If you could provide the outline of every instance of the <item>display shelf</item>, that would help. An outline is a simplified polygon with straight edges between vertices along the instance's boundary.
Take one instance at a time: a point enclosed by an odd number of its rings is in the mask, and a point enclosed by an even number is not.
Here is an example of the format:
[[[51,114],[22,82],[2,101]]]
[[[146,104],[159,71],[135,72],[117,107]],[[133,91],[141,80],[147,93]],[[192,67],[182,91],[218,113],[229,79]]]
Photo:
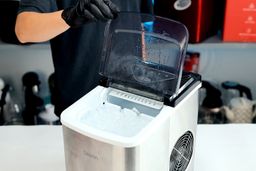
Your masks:
[[[218,36],[214,36],[200,43],[194,44],[189,44],[188,51],[192,52],[196,52],[200,53],[199,72],[203,79],[212,82],[216,85],[220,86],[223,81],[234,81],[246,86],[250,88],[253,95],[254,99],[256,99],[256,86],[255,88],[256,83],[255,76],[256,70],[255,66],[256,62],[256,43],[230,42],[223,42]]]
[[[49,75],[54,72],[54,70],[51,55],[50,45],[48,42],[42,43],[28,44],[24,45],[14,44],[7,43],[0,41],[0,77],[4,79],[7,83],[11,85],[14,93],[18,100],[22,103],[23,99],[22,78],[23,74],[30,71],[38,72],[41,82],[40,89],[42,96],[48,96],[48,89],[47,80]]]
[[[220,37],[220,36],[215,35],[215,36],[210,37],[202,42],[201,43],[197,43],[191,44],[191,42],[188,46],[189,49],[208,49],[216,48],[221,50],[222,49],[254,49],[256,52],[256,42],[223,42]]]

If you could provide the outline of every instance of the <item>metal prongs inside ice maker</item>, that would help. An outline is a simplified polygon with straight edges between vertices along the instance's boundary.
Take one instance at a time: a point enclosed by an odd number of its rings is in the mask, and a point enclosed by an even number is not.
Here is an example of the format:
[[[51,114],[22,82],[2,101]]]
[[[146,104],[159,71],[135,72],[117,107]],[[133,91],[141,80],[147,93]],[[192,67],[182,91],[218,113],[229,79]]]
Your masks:
[[[127,92],[113,88],[109,88],[108,97],[108,101],[119,106],[123,108],[127,108],[129,109],[136,110],[140,113],[148,114],[152,116],[156,116],[160,111],[162,108],[164,104],[163,102],[152,99],[137,95]]]

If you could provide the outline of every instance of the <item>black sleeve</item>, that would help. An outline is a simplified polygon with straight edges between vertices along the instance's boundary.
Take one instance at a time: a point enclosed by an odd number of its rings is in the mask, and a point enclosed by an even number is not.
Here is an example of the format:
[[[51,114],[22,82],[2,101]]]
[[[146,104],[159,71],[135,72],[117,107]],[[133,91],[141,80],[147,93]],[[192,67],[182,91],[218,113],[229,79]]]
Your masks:
[[[56,0],[20,0],[20,5],[18,13],[20,13],[26,11],[30,11],[44,13],[53,12],[58,10],[56,3]]]
[[[144,13],[153,14],[153,2],[152,1],[154,0],[141,0],[141,12]]]

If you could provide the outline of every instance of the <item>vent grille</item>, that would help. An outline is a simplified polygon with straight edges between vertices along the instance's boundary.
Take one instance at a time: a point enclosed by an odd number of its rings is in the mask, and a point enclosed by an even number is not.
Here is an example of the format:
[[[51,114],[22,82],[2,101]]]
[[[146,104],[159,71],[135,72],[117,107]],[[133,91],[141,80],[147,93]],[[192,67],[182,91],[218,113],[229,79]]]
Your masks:
[[[193,152],[193,148],[194,140],[192,132],[188,131],[186,133],[179,138],[175,145],[170,157],[170,166],[169,171],[185,171],[191,159]]]

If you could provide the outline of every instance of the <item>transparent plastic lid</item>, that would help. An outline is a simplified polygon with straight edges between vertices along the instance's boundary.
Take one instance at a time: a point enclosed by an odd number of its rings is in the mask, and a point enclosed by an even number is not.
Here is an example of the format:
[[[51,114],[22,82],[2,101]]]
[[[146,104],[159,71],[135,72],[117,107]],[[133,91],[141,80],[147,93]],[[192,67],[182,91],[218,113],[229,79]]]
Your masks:
[[[168,19],[156,16],[146,14],[134,13],[120,13],[117,18],[109,22],[106,27],[105,34],[105,40],[103,48],[102,58],[100,70],[100,74],[108,78],[109,86],[115,87],[123,90],[142,95],[159,100],[162,100],[165,95],[171,96],[178,92],[182,73],[182,69],[188,40],[188,32],[185,26],[178,22]]]

